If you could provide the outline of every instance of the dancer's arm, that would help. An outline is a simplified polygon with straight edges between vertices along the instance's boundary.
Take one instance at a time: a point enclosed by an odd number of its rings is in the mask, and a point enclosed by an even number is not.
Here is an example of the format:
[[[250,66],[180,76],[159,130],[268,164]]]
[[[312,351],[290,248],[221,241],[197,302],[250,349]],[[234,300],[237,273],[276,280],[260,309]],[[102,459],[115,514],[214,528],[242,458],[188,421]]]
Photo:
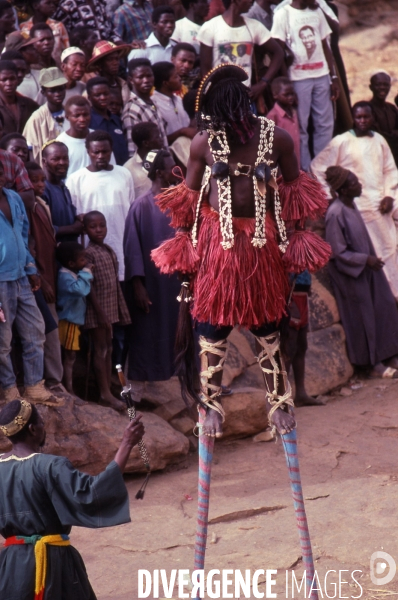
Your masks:
[[[274,146],[274,150],[277,155],[276,159],[279,166],[284,181],[287,182],[293,181],[299,177],[299,170],[297,158],[294,149],[294,144],[290,135],[284,130],[278,127],[275,127]]]
[[[186,183],[187,187],[192,190],[200,190],[206,165],[205,157],[208,146],[207,140],[208,136],[207,132],[201,132],[196,135],[192,141],[190,149],[190,155],[187,166]]]

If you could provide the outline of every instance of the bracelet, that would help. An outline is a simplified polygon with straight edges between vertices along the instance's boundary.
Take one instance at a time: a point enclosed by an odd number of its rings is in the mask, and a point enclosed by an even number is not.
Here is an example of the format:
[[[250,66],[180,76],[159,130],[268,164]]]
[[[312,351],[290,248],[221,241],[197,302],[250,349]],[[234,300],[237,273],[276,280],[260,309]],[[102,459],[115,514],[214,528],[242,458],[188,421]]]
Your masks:
[[[338,79],[338,76],[336,75],[332,75],[331,77],[332,81],[334,79]]]
[[[261,77],[261,81],[262,81],[268,85],[269,84],[269,80],[267,78],[263,77]]]

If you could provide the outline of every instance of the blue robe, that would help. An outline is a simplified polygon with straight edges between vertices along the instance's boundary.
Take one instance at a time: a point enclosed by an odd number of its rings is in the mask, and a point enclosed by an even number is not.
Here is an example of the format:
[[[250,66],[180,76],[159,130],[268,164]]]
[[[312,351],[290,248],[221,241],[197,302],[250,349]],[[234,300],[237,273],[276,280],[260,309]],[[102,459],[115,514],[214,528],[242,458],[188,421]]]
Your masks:
[[[5,459],[0,454],[0,533],[3,537],[62,534],[69,534],[73,525],[91,528],[106,527],[130,522],[128,495],[120,469],[114,461],[98,476],[90,476],[76,470],[66,458],[43,454],[33,454],[27,458],[19,459],[13,456]],[[74,546],[47,546],[47,577],[44,600],[97,600],[89,582],[82,558]],[[35,583],[35,568],[34,545],[28,544],[5,547],[0,553],[0,600],[33,600]]]
[[[149,192],[135,200],[131,206],[126,220],[124,240],[126,299],[132,322],[127,334],[128,354],[128,378],[137,381],[160,381],[169,379],[174,373],[174,348],[179,306],[177,299],[180,289],[180,284],[177,275],[162,275],[150,258],[150,252],[175,234],[170,225],[170,218],[161,212],[156,205],[153,193]],[[136,276],[142,277],[152,304],[148,315],[136,306],[131,279]]]

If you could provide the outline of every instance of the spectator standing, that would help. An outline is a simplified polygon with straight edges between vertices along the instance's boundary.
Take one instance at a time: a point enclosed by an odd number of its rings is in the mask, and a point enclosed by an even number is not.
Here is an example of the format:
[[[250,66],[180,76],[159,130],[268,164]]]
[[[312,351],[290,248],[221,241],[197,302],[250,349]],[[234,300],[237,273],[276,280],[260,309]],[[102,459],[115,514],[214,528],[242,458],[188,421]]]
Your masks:
[[[115,30],[124,43],[129,44],[136,40],[146,40],[152,32],[151,18],[152,16],[152,3],[148,0],[126,0],[122,5],[117,8],[113,16],[113,22]]]
[[[110,389],[112,366],[112,325],[126,326],[131,323],[129,314],[118,278],[119,269],[116,254],[110,246],[104,243],[107,232],[107,227],[104,215],[98,211],[92,211],[85,214],[83,221],[86,233],[90,241],[86,250],[86,257],[93,266],[93,279],[86,312],[85,329],[89,331],[94,348],[93,361],[94,372],[99,386],[101,403],[117,410],[124,411],[126,407],[124,403],[114,397]]]
[[[278,77],[271,83],[271,88],[275,103],[274,107],[267,113],[267,118],[274,121],[277,126],[287,131],[293,139],[295,152],[298,162],[300,168],[300,131],[297,111],[295,107],[297,103],[297,98],[293,84],[287,77]]]
[[[29,34],[34,25],[46,23],[51,28],[54,38],[54,47],[52,52],[52,56],[59,67],[61,64],[61,54],[69,45],[69,37],[66,29],[63,23],[55,20],[52,18],[56,11],[60,0],[31,0],[30,5],[33,10],[33,16],[27,21],[20,24],[20,29],[23,34]]]
[[[370,104],[372,106],[374,119],[374,129],[384,137],[389,145],[393,155],[396,165],[398,165],[398,110],[396,106],[386,101],[391,88],[391,77],[387,72],[378,70],[378,72],[372,75],[369,86],[373,94]]]
[[[38,23],[31,28],[30,35],[34,42],[34,47],[37,53],[37,64],[32,65],[32,69],[39,71],[56,65],[56,63],[52,56],[55,44],[55,39],[51,27],[45,23]]]
[[[43,369],[44,323],[32,292],[40,288],[40,281],[34,261],[28,249],[28,235],[29,223],[24,205],[19,195],[13,191],[5,188],[6,178],[3,165],[0,161],[0,301],[5,320],[0,323],[0,385],[6,402],[20,398],[11,361],[11,347],[13,335],[12,328],[15,327],[21,340],[25,390],[24,397],[30,401],[53,405],[60,404],[44,386]]]
[[[39,58],[35,46],[35,40],[31,38],[26,39],[20,32],[15,31],[8,36],[6,42],[5,51],[16,52],[20,53],[26,64],[26,73],[21,84],[20,82],[17,91],[35,101],[40,90],[39,77],[40,71],[33,69],[33,65],[37,64]]]
[[[309,145],[308,122],[311,114],[313,123],[313,144],[315,157],[332,139],[334,125],[333,106],[332,101],[337,99],[339,94],[339,86],[332,55],[328,42],[328,37],[332,33],[322,9],[313,6],[313,0],[292,0],[291,5],[284,6],[275,12],[272,33],[273,37],[278,39],[284,49],[289,48],[293,55],[293,62],[289,69],[289,77],[293,81],[298,100],[298,114],[300,129],[301,166],[303,170],[309,171],[311,160]]]
[[[30,213],[30,230],[34,240],[36,265],[41,281],[41,289],[34,294],[41,292],[48,309],[57,326],[49,332],[46,326],[44,349],[44,378],[46,386],[51,390],[65,391],[62,386],[63,370],[58,328],[58,318],[56,308],[56,292],[57,270],[55,255],[56,246],[55,233],[49,208],[42,196],[44,192],[46,183],[46,176],[39,164],[32,162],[27,162],[26,168],[34,190],[36,198],[35,206]]]
[[[8,50],[10,51],[5,51],[0,55],[0,60],[5,60],[13,62],[17,70],[17,76],[18,86],[21,85],[28,71],[28,66],[26,61],[23,55],[19,52],[15,50]]]
[[[361,196],[361,184],[354,173],[340,166],[332,165],[326,171],[325,177],[331,189],[339,195],[330,206],[326,215],[326,239],[331,245],[333,254],[328,266],[341,318],[346,335],[348,355],[351,362],[355,365],[363,367],[371,367],[371,377],[398,378],[398,316],[396,304],[383,271],[383,261],[376,253],[360,213],[353,201]]]
[[[176,21],[172,39],[177,43],[187,43],[192,45],[198,56],[200,51],[200,44],[197,40],[197,36],[209,12],[209,3],[205,0],[184,0],[183,4],[186,11],[186,16],[183,18]]]
[[[252,80],[252,59],[255,46],[259,48],[260,53],[267,53],[272,57],[266,76],[251,86],[251,97],[255,100],[263,95],[267,87],[282,66],[283,60],[283,53],[277,42],[271,38],[270,32],[257,20],[249,18],[243,15],[251,7],[251,0],[223,0],[226,11],[222,14],[205,23],[198,34],[197,39],[200,43],[200,62],[202,78],[214,67],[223,63],[232,63],[245,69],[248,77],[245,83],[250,87]]]
[[[121,119],[124,105],[120,92],[117,90],[110,88],[110,94],[109,103],[108,107],[112,115],[113,114],[119,116]]]
[[[122,121],[120,117],[110,112],[108,108],[110,97],[110,88],[108,80],[102,77],[94,77],[87,82],[87,93],[91,106],[91,118],[89,126],[93,130],[100,130],[108,132],[111,136],[113,141],[113,151],[117,165],[123,165],[128,159],[128,151],[127,142],[124,135]]]
[[[26,141],[25,137],[23,135],[16,133],[12,133],[6,135],[1,138],[0,143],[0,147],[7,152],[11,153],[15,155],[25,164],[29,161],[29,148]]]
[[[68,47],[61,55],[61,70],[66,78],[67,80],[66,89],[65,102],[74,95],[84,94],[86,86],[81,80],[85,74],[86,62],[85,52],[77,47]]]
[[[98,39],[109,40],[115,42],[122,41],[115,31],[112,21],[107,14],[105,0],[71,0],[61,0],[54,17],[57,21],[61,21],[65,26],[70,36],[76,28],[81,28],[86,27],[96,33]],[[76,43],[76,38],[71,45],[82,47],[80,43]]]
[[[13,8],[11,4],[6,0],[1,0],[0,3],[0,52],[2,52],[5,46],[6,42],[6,37],[11,33],[15,31],[15,16]]]
[[[93,51],[95,45],[99,40],[98,34],[96,30],[88,26],[77,26],[72,29],[69,33],[70,46],[80,48],[84,52],[86,59],[86,63],[91,59]]]
[[[110,164],[112,152],[112,138],[108,133],[101,131],[95,131],[88,134],[85,142],[90,161],[88,166],[77,171],[68,176],[66,184],[70,191],[72,199],[78,214],[84,214],[93,210],[100,211],[105,216],[107,224],[107,235],[104,241],[115,251],[119,265],[119,280],[124,282],[124,265],[123,244],[120,233],[124,226],[128,211],[134,200],[134,185],[131,175],[128,170],[121,166]]]
[[[86,98],[79,96],[74,96],[68,100],[65,106],[65,110],[69,125],[69,129],[58,136],[57,141],[61,141],[68,147],[69,153],[69,165],[68,174],[69,176],[80,169],[90,164],[90,159],[86,147],[85,141],[90,131],[89,125],[91,117],[90,104]],[[115,164],[115,159],[112,152],[111,160],[111,164]]]
[[[159,6],[152,11],[152,21],[153,31],[145,41],[145,48],[133,49],[128,56],[129,61],[133,59],[148,58],[152,65],[160,61],[171,61],[171,56],[172,48],[176,43],[171,39],[175,26],[175,17],[174,10],[169,6]]]
[[[51,67],[48,69],[43,69],[40,75],[41,92],[46,99],[46,103],[33,113],[27,122],[23,131],[23,134],[32,148],[32,157],[35,162],[41,163],[41,156],[43,145],[47,142],[54,139],[63,131],[69,127],[69,123],[66,118],[63,104],[66,92],[66,88],[67,80],[62,73],[57,67]]]
[[[130,172],[133,178],[134,186],[134,197],[138,198],[143,195],[151,189],[152,185],[151,181],[148,177],[147,172],[143,166],[143,161],[147,154],[152,150],[157,150],[162,148],[163,142],[156,124],[151,122],[143,122],[133,126],[131,134],[134,143],[137,149],[134,155],[124,165]]]
[[[125,105],[123,110],[122,117],[130,158],[134,154],[136,147],[132,139],[131,133],[134,125],[144,122],[152,122],[156,125],[163,140],[163,145],[167,146],[167,139],[163,121],[151,97],[151,91],[154,85],[154,77],[152,68],[149,60],[143,58],[131,60],[128,65],[128,82],[132,89],[129,100]]]
[[[181,80],[173,63],[165,62],[158,62],[153,67],[155,90],[152,95],[152,99],[159,112],[159,113],[165,124],[165,130],[167,137],[168,145],[172,144],[178,137],[185,136],[191,139],[196,135],[198,129],[190,127],[190,119],[184,108],[182,99],[174,93],[181,90]]]
[[[130,95],[130,91],[126,81],[118,76],[120,65],[120,60],[126,56],[130,50],[130,46],[122,45],[117,46],[111,42],[105,41],[99,41],[94,47],[92,56],[87,65],[87,72],[95,72],[99,75],[107,79],[111,88],[119,90],[122,96],[123,104],[127,102]]]
[[[84,325],[87,304],[86,298],[90,292],[93,275],[87,260],[84,248],[76,242],[61,242],[56,249],[56,259],[62,265],[58,273],[57,298],[57,308],[59,320],[59,331],[60,341],[63,351],[64,384],[69,393],[74,394],[73,387],[73,369],[76,358],[76,352],[80,350],[80,327]]]
[[[66,145],[61,142],[54,141],[48,144],[43,150],[42,160],[43,164],[43,168],[46,175],[45,189],[43,194],[43,198],[49,207],[57,241],[77,241],[78,237],[83,231],[83,227],[82,220],[77,217],[76,209],[72,203],[71,195],[64,182],[67,176],[69,164],[68,149]]]
[[[271,31],[273,23],[273,6],[279,4],[281,0],[255,0],[248,12],[246,14],[247,17],[258,20],[261,23],[270,31]]]
[[[39,104],[27,97],[23,96],[17,92],[18,83],[17,72],[17,68],[12,61],[0,60],[0,112],[3,118],[4,126],[3,130],[5,134],[14,132],[18,133],[22,133],[27,122],[33,112],[39,108]]]
[[[326,193],[331,194],[324,174],[329,166],[339,166],[353,171],[360,180],[362,185],[362,194],[354,200],[364,221],[376,253],[384,263],[384,271],[394,296],[398,301],[398,262],[397,237],[395,220],[398,216],[396,201],[398,185],[398,172],[390,149],[385,139],[379,134],[373,131],[374,122],[372,108],[368,102],[358,102],[353,107],[354,129],[335,137],[327,146],[311,163],[311,170],[323,185]]]
[[[172,171],[175,164],[169,152],[161,149],[149,152],[143,162],[152,183],[151,190],[136,200],[130,208],[126,222],[124,237],[124,250],[126,266],[126,296],[132,322],[130,334],[128,338],[128,361],[127,376],[132,381],[160,381],[169,379],[174,373],[174,347],[179,306],[176,297],[179,292],[180,283],[176,275],[162,275],[151,260],[151,252],[160,243],[173,235],[173,231],[170,227],[170,218],[161,212],[156,203],[155,197],[164,189],[176,183],[176,178]]]
[[[183,98],[186,94],[198,80],[200,76],[199,71],[199,67],[194,68],[197,56],[194,46],[187,43],[182,42],[175,45],[172,50],[172,63],[175,65],[177,73],[180,76],[182,84],[181,89],[175,93]]]

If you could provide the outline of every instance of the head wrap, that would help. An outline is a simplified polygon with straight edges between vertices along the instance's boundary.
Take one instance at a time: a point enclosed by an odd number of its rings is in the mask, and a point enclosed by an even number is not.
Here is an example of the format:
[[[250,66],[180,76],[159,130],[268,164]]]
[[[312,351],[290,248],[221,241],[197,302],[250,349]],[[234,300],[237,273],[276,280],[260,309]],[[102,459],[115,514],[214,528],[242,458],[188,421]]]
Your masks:
[[[333,191],[340,189],[344,184],[348,177],[351,171],[340,166],[329,166],[326,171],[326,181]]]
[[[25,427],[29,420],[31,416],[32,412],[32,405],[24,399],[20,401],[21,406],[18,415],[9,423],[5,425],[0,425],[0,430],[6,437],[10,437],[18,433]]]

